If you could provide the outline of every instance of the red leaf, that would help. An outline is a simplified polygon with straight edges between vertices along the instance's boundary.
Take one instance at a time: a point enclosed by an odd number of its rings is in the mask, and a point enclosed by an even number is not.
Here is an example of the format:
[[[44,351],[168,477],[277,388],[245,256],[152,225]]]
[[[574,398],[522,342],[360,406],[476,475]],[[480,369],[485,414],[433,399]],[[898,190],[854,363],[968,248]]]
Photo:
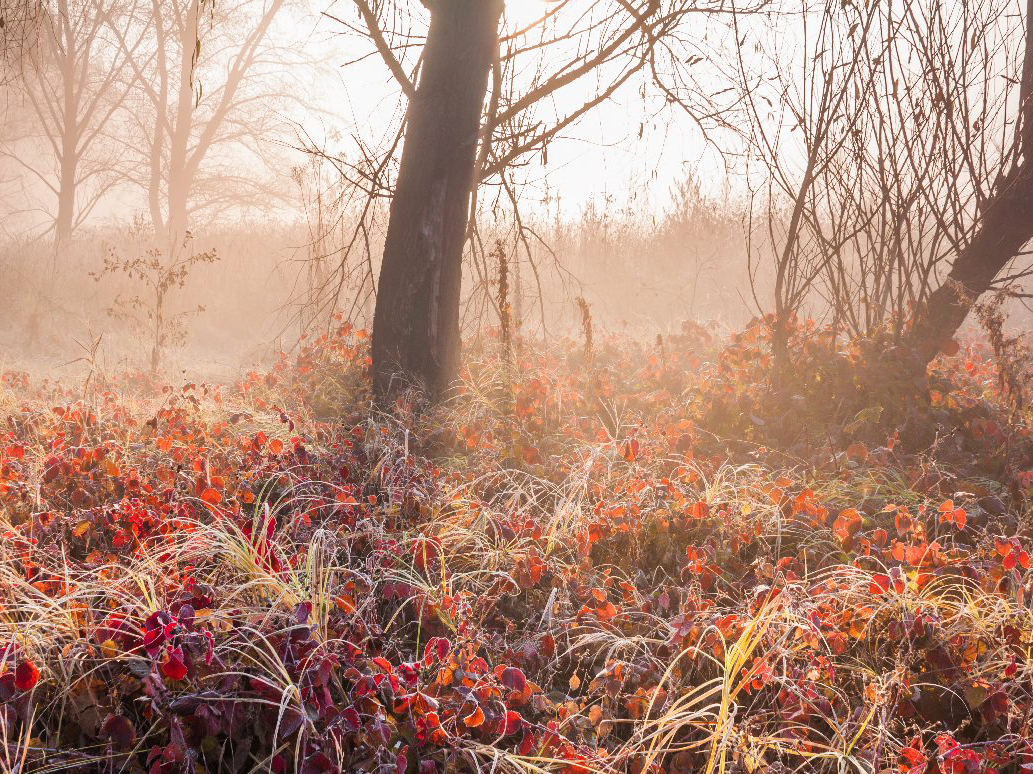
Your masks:
[[[424,653],[423,663],[426,668],[432,665],[436,656],[438,661],[443,661],[451,649],[451,644],[449,640],[443,637],[433,637],[427,643]]]
[[[165,659],[161,665],[161,673],[172,680],[182,680],[187,674],[188,670],[184,660],[184,654],[181,647],[168,648]]]
[[[134,725],[129,719],[121,715],[108,715],[100,729],[100,736],[109,740],[114,748],[119,751],[126,751],[132,748],[136,740],[136,734]]]
[[[317,751],[308,757],[303,763],[301,769],[301,774],[326,774],[334,770],[334,766],[327,755],[321,751]]]
[[[501,680],[506,687],[515,692],[522,693],[526,687],[527,683],[525,675],[519,668],[511,667],[507,667],[502,671]]]
[[[890,578],[888,575],[879,573],[872,576],[869,589],[869,593],[873,595],[881,594],[887,592],[890,587]]]
[[[500,725],[500,733],[505,736],[514,734],[520,731],[523,726],[523,718],[516,711],[508,710],[504,716],[503,721]]]
[[[165,629],[164,625],[159,627],[150,629],[145,632],[143,639],[143,646],[150,656],[155,656],[160,649],[161,644],[163,644],[166,638]]]
[[[621,449],[621,454],[624,459],[629,462],[633,462],[637,458],[639,450],[639,441],[631,439],[624,443]]]
[[[556,649],[555,642],[555,638],[550,634],[544,634],[539,642],[540,653],[547,658],[551,658]]]
[[[39,676],[38,669],[30,662],[24,661],[19,663],[15,671],[14,686],[20,692],[26,692],[32,690],[38,682]]]
[[[518,748],[519,755],[528,756],[536,749],[538,743],[538,739],[535,734],[525,731]]]

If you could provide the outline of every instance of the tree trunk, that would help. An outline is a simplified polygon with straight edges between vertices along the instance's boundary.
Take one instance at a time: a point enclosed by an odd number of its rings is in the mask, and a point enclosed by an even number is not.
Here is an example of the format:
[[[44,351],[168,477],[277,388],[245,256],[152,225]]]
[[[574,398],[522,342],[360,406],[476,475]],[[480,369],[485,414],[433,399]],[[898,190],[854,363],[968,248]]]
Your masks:
[[[995,279],[1033,237],[1033,162],[1025,159],[988,203],[981,225],[971,241],[956,258],[944,283],[932,293],[924,310],[917,319],[913,331],[915,346],[923,366],[928,364],[955,334],[980,296],[990,289]]]
[[[1033,0],[1026,0],[1026,24],[1025,47],[1019,97],[1019,119],[1016,130],[1016,158],[1014,166],[1002,179],[985,207],[982,221],[969,244],[958,254],[944,283],[932,293],[924,309],[919,312],[912,330],[914,347],[923,370],[946,342],[954,336],[981,295],[990,289],[995,279],[1033,237]]]
[[[407,386],[422,389],[430,400],[440,397],[455,376],[460,356],[459,314],[462,262],[481,117],[503,4],[502,0],[436,0],[428,3],[432,14],[419,85],[408,112],[408,127],[389,222],[378,289],[372,336],[372,371],[374,394],[383,402]]]
[[[173,260],[185,238],[189,227],[188,218],[188,202],[190,194],[190,183],[188,171],[189,151],[195,104],[195,94],[192,80],[199,33],[200,0],[190,0],[180,31],[180,70],[175,121],[169,133],[166,225],[169,241],[169,260]]]
[[[54,248],[55,254],[70,241],[75,219],[75,200],[78,171],[79,132],[79,97],[82,88],[76,88],[79,81],[77,74],[79,54],[76,48],[76,37],[70,26],[72,22],[67,1],[57,4],[58,17],[51,42],[59,52],[56,63],[60,74],[61,84],[60,104],[54,112],[60,111],[60,118],[56,122],[58,137],[54,140],[60,143],[59,157],[58,208],[55,224]]]
[[[56,252],[65,247],[71,239],[74,226],[75,216],[75,200],[77,171],[74,158],[75,150],[73,142],[65,142],[60,163],[60,173],[58,187],[58,211],[55,219],[54,246]]]

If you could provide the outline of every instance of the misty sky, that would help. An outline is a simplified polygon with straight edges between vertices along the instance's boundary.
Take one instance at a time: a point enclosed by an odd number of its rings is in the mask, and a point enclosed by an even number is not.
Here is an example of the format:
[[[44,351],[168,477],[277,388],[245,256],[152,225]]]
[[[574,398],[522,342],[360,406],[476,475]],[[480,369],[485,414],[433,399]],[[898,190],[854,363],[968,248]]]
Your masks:
[[[290,0],[271,27],[265,77],[276,97],[262,101],[260,109],[237,119],[250,126],[252,140],[232,150],[216,149],[204,159],[245,178],[261,179],[273,196],[263,195],[264,216],[290,221],[300,216],[299,204],[292,202],[291,167],[304,165],[308,158],[293,147],[308,145],[351,160],[361,148],[384,149],[398,126],[403,106],[398,87],[361,28],[354,5],[346,0]],[[598,106],[549,144],[546,164],[541,153],[533,151],[515,177],[524,212],[575,215],[589,203],[646,215],[663,213],[672,187],[689,173],[697,175],[707,193],[721,195],[725,181],[719,160],[688,117],[669,106],[636,74],[609,100]],[[33,112],[17,86],[8,89],[4,109],[6,159],[0,159],[0,206],[6,210],[3,226],[9,234],[38,235],[53,215],[53,198],[35,176],[39,168],[53,179],[54,159],[48,142],[22,120]],[[82,225],[89,227],[131,220],[147,213],[146,192],[134,183],[119,183],[105,194]],[[535,108],[535,118],[548,125],[568,115],[595,94],[603,75],[592,73]],[[506,32],[525,28],[550,7],[547,0],[506,0]],[[211,105],[226,64],[210,62],[211,49],[202,46],[198,77],[201,109]],[[261,11],[262,0],[231,2],[238,21],[223,22],[219,33]],[[126,170],[132,166],[147,130],[122,150]],[[414,0],[412,8],[416,33],[430,14]],[[110,131],[116,145],[140,129],[135,125]],[[116,55],[106,42],[95,52],[99,62]],[[112,123],[138,121],[132,109]],[[402,62],[411,69],[415,61],[415,50]],[[150,120],[144,110],[139,120],[142,126]],[[589,0],[576,13],[594,8]],[[207,47],[211,35],[201,29]]]
[[[523,192],[527,205],[540,204],[548,197],[550,212],[554,214],[558,200],[565,214],[575,212],[593,199],[599,204],[608,196],[616,207],[629,205],[639,212],[662,212],[672,186],[686,174],[696,172],[709,192],[720,196],[724,185],[721,167],[690,121],[649,96],[643,99],[638,79],[632,79],[609,101],[596,108],[550,146],[547,167],[536,157],[528,167]],[[333,136],[357,134],[370,140],[383,139],[397,112],[398,87],[377,55],[369,56],[372,46],[354,35],[341,34],[342,26],[319,11],[353,21],[356,12],[343,0],[330,4],[317,0],[310,13],[296,15],[284,32],[319,47],[322,59],[338,64],[319,76],[319,113],[307,115],[304,126],[314,139],[327,140],[327,147],[333,147]],[[507,29],[520,28],[540,18],[548,3],[544,0],[506,0]],[[594,83],[591,76],[563,96],[567,101],[542,106],[543,115],[564,114],[564,108],[591,93]]]

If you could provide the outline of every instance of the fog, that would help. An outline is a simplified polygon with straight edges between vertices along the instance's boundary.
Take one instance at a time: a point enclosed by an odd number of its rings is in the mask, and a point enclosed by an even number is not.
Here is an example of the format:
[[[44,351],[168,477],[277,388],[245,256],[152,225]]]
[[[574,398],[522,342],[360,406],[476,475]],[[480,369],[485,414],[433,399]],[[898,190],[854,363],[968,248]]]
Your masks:
[[[0,343],[9,363],[60,365],[94,357],[113,367],[148,367],[225,374],[268,359],[341,318],[369,328],[408,102],[399,79],[417,75],[429,13],[418,4],[246,0],[212,3],[193,0],[4,0],[4,66],[0,100],[0,279],[5,291]],[[508,265],[516,327],[526,336],[574,334],[578,299],[585,298],[603,329],[653,337],[693,320],[732,330],[773,309],[779,254],[805,256],[827,237],[792,233],[794,181],[808,166],[808,142],[792,132],[809,121],[821,75],[831,84],[840,70],[815,54],[805,6],[743,5],[742,15],[702,14],[644,68],[621,45],[497,131],[488,164],[500,165],[479,186],[464,262],[462,331],[470,339],[499,324],[495,294],[500,260]],[[608,46],[616,24],[598,4],[515,0],[505,6],[498,73],[503,111]],[[861,245],[843,243],[835,252],[861,287],[870,275]],[[1014,67],[1013,30],[997,18],[990,60]],[[792,299],[800,310],[824,318],[835,304],[827,288]],[[974,212],[979,181],[960,182],[956,213]],[[835,222],[837,207],[829,202],[812,210],[814,233]],[[1006,127],[1015,97],[1002,94],[1003,112],[988,111],[984,124]],[[373,11],[381,28],[378,42],[361,9]],[[385,65],[382,48],[393,49],[398,72]],[[153,340],[163,337],[156,361]]]
[[[0,774],[348,774],[1033,774],[1033,314],[1033,0],[0,0]]]

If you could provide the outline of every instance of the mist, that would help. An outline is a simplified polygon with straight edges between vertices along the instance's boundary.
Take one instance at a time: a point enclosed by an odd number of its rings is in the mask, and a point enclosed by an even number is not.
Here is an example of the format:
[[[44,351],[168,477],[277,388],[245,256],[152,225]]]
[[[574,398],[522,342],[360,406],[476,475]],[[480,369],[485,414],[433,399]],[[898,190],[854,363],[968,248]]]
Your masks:
[[[1033,158],[1033,0],[0,0],[0,773],[261,774],[999,774],[1033,772]]]
[[[63,364],[82,356],[82,342],[102,339],[98,352],[111,364],[148,363],[146,307],[127,314],[126,305],[154,293],[145,280],[122,271],[104,273],[105,261],[132,262],[158,250],[166,264],[177,254],[215,252],[215,261],[194,266],[168,295],[169,313],[178,318],[176,342],[161,355],[172,369],[231,370],[290,347],[340,311],[360,327],[369,327],[386,221],[385,200],[375,201],[372,223],[360,180],[350,172],[396,128],[400,115],[396,85],[371,58],[368,38],[355,31],[353,10],[295,2],[241,3],[196,9],[188,2],[163,5],[79,0],[48,6],[25,2],[5,12],[5,58],[0,163],[0,259],[7,296],[1,329],[9,359]],[[519,218],[537,237],[517,239],[512,202],[500,209],[499,191],[488,188],[478,204],[482,246],[501,239],[514,263],[514,292],[527,332],[570,331],[576,320],[574,297],[586,296],[606,324],[656,334],[693,317],[736,326],[757,312],[747,303],[745,200],[689,117],[657,113],[656,98],[635,94],[631,81],[595,113],[555,136],[519,174]],[[472,249],[467,251],[465,330],[473,334],[487,319],[483,291],[495,271]],[[595,97],[591,85],[577,84],[549,109],[560,118],[567,106]],[[531,8],[506,14],[510,29],[537,17]],[[731,267],[734,283],[711,281],[716,266]],[[426,19],[414,12],[414,36],[425,32]]]

